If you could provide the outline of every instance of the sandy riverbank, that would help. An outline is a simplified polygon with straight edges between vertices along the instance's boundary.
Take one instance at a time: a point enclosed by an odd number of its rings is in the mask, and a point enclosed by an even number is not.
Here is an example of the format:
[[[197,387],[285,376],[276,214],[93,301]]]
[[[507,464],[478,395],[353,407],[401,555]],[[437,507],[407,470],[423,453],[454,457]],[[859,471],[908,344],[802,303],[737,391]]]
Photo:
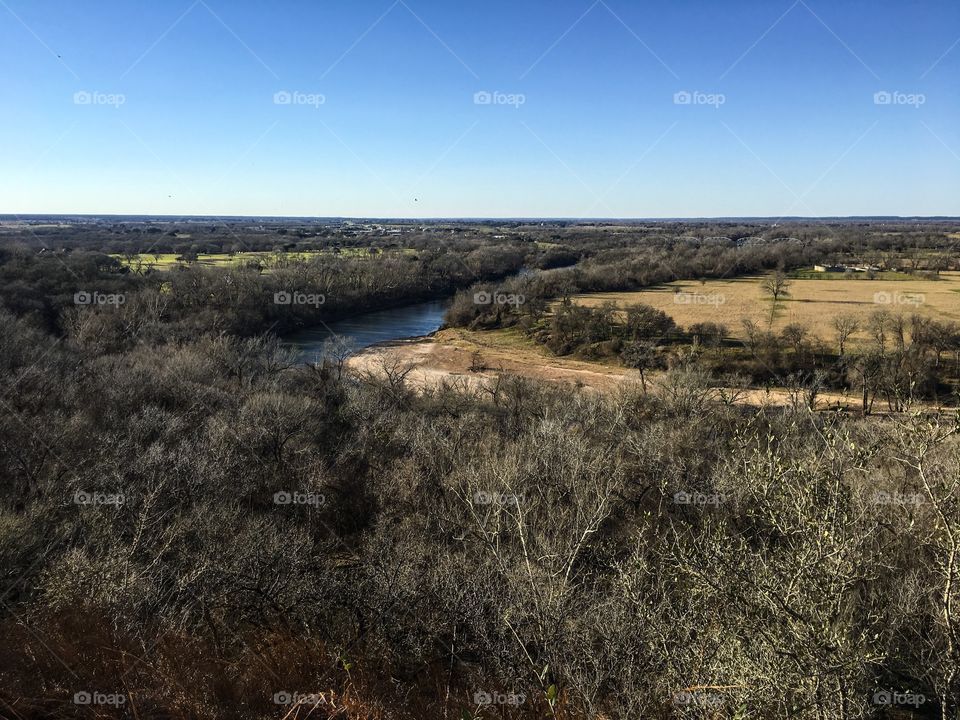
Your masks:
[[[639,385],[638,373],[617,365],[552,356],[549,352],[512,330],[481,332],[447,328],[428,337],[381,344],[366,349],[351,358],[347,364],[357,373],[382,373],[383,362],[398,362],[413,367],[406,380],[411,386],[419,389],[436,386],[443,382],[456,382],[472,388],[481,388],[503,374],[572,385],[600,392],[614,390],[626,383]],[[754,405],[788,405],[796,400],[784,389],[727,390],[727,395],[736,397],[735,403]],[[856,409],[859,398],[843,393],[830,392],[821,394],[818,399],[818,409],[838,406]],[[653,376],[649,384],[653,393],[661,376]]]

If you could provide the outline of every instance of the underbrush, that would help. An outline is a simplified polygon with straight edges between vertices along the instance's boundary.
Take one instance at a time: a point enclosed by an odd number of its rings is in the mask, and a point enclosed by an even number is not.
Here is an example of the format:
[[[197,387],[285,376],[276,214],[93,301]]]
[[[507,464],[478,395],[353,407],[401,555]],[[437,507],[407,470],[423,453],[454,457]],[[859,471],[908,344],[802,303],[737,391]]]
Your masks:
[[[494,713],[475,703],[477,690],[452,684],[443,662],[403,679],[401,669],[384,665],[381,659],[335,651],[323,640],[276,630],[249,630],[223,639],[161,631],[130,634],[116,628],[109,618],[92,608],[68,613],[33,617],[11,616],[0,625],[0,717],[15,719],[134,718],[141,720],[168,718],[244,719],[255,718],[370,720],[444,718],[553,718],[574,720],[562,696],[553,701],[524,695],[524,707],[499,706]],[[489,688],[490,697],[518,697],[509,690]]]

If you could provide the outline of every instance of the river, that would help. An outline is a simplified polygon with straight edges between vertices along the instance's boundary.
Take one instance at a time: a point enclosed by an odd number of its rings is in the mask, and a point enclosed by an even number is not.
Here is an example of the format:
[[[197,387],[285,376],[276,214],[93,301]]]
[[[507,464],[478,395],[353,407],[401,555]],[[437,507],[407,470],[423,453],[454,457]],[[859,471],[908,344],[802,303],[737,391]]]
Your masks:
[[[358,350],[384,342],[428,335],[441,327],[445,313],[449,306],[449,301],[433,301],[372,312],[347,318],[297,332],[284,338],[285,342],[299,353],[301,362],[316,362],[320,360],[324,342],[334,336],[342,337]]]

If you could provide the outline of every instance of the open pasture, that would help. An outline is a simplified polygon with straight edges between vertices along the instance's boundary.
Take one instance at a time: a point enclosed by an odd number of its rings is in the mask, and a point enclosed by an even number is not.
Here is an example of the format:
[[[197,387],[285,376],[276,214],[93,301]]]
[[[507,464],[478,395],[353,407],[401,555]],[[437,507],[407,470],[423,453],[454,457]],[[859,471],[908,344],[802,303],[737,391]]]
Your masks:
[[[146,253],[130,256],[119,254],[111,255],[130,268],[142,272],[147,270],[168,271],[180,265],[189,264],[197,266],[213,268],[239,267],[251,263],[259,262],[266,269],[276,265],[279,260],[307,260],[317,257],[338,257],[356,259],[361,259],[382,254],[383,250],[376,248],[373,253],[369,248],[342,248],[336,251],[332,250],[271,252],[267,251],[254,251],[235,253],[198,253],[197,260],[188,263],[180,259],[180,253]]]
[[[591,307],[610,301],[620,307],[640,303],[651,305],[669,314],[683,328],[702,321],[725,324],[733,338],[743,338],[742,319],[749,318],[761,327],[778,331],[789,324],[802,324],[812,333],[827,341],[834,337],[833,319],[841,314],[859,318],[862,324],[878,310],[907,317],[913,314],[960,323],[960,273],[942,273],[938,279],[793,279],[788,287],[789,296],[780,301],[771,323],[771,300],[762,290],[763,276],[704,281],[679,281],[637,292],[594,293],[574,296],[574,302]]]

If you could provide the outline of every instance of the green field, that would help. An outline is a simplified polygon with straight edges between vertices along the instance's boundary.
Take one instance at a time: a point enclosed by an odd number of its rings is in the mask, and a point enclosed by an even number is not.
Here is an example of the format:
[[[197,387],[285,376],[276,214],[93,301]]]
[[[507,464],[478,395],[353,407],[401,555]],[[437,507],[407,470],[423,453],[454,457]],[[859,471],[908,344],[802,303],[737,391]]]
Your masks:
[[[144,272],[148,270],[167,271],[182,265],[190,265],[206,267],[240,267],[250,263],[259,263],[268,270],[280,260],[307,260],[318,257],[335,257],[359,259],[382,255],[384,250],[376,248],[372,254],[370,248],[342,248],[338,251],[330,250],[295,252],[277,252],[269,251],[243,252],[232,254],[224,253],[210,254],[204,253],[198,254],[196,261],[188,262],[178,259],[182,256],[178,253],[145,253],[131,256],[116,254],[110,255],[137,272]],[[411,248],[399,251],[404,254],[415,253]]]

